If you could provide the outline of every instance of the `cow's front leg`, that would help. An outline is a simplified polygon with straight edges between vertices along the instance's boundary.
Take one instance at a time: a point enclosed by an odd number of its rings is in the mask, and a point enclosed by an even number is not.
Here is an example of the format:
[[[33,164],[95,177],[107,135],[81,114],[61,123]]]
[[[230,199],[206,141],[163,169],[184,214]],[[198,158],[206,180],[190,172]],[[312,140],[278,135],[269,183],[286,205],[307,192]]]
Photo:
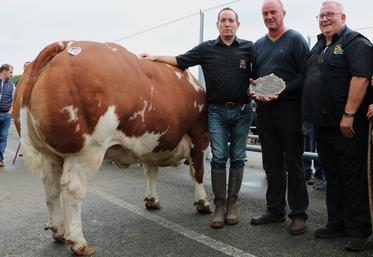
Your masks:
[[[64,206],[65,232],[65,239],[74,253],[79,256],[85,256],[93,254],[96,250],[88,245],[82,233],[81,212],[81,204],[87,190],[87,184],[89,179],[98,169],[100,163],[98,158],[83,158],[73,157],[71,158],[66,158],[64,163],[62,176],[61,180],[62,194]]]
[[[213,208],[209,202],[203,184],[204,167],[203,154],[202,150],[194,148],[191,151],[191,157],[189,160],[190,174],[194,183],[194,204],[198,212],[204,214],[209,214],[213,212]]]
[[[145,200],[144,198],[146,208],[149,209],[160,209],[160,203],[156,189],[156,180],[158,173],[158,167],[154,165],[148,164],[143,164],[143,167],[146,179],[147,189],[146,187]]]
[[[46,202],[48,210],[48,223],[45,229],[51,229],[53,238],[58,242],[65,242],[64,235],[65,233],[63,217],[60,198],[61,194],[61,190],[60,181],[62,173],[62,161],[56,160],[49,158],[45,158],[43,164],[43,169],[41,175],[42,180],[44,185],[44,189],[46,198]]]

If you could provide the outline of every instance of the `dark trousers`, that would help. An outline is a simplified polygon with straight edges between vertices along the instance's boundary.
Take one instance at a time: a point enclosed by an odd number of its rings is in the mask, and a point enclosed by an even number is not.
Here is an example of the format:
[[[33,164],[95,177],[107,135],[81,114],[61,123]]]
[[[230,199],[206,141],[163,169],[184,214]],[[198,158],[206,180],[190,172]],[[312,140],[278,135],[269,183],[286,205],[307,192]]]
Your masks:
[[[305,211],[309,204],[308,192],[306,186],[302,160],[303,148],[303,144],[302,125],[300,117],[300,106],[296,103],[266,103],[258,105],[257,112],[258,117],[257,124],[262,150],[263,166],[267,176],[268,186],[266,196],[268,211],[276,215],[285,215],[286,199],[285,201],[286,191],[286,187],[288,187],[288,202],[290,209],[289,218],[296,218],[308,219]]]
[[[326,202],[328,214],[328,226],[336,228],[346,228],[350,237],[367,237],[371,234],[371,229],[367,185],[367,151],[368,129],[367,122],[361,122],[358,125],[356,121],[354,127],[356,134],[352,140],[342,136],[339,128],[318,128],[318,152],[326,174],[327,184]]]

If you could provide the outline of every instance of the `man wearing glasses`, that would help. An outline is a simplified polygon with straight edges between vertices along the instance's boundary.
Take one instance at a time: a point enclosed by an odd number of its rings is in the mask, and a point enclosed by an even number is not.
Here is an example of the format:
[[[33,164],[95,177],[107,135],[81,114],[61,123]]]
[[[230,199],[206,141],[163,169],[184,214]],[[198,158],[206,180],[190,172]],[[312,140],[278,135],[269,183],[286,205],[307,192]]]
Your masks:
[[[368,119],[365,117],[371,95],[369,84],[372,75],[373,61],[373,54],[370,41],[358,33],[351,30],[346,26],[346,15],[341,4],[336,1],[326,1],[321,6],[320,13],[317,17],[322,34],[318,35],[318,41],[313,48],[308,60],[306,78],[303,93],[302,111],[304,120],[313,124],[317,130],[318,151],[321,162],[326,173],[327,183],[326,206],[327,204],[328,220],[326,226],[315,231],[315,236],[322,239],[349,236],[349,241],[344,248],[349,251],[360,251],[366,248],[371,229],[368,200],[367,183],[367,157]]]

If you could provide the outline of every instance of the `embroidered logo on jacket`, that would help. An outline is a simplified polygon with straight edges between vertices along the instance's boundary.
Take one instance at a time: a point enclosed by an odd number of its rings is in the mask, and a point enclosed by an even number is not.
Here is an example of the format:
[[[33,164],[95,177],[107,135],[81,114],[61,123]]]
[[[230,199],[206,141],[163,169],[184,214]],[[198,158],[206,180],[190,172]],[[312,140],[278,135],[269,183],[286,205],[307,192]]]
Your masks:
[[[240,69],[246,69],[247,68],[246,65],[246,60],[241,59],[240,62]]]
[[[334,49],[333,53],[335,54],[333,55],[341,55],[345,52],[344,51],[341,44],[337,44]]]

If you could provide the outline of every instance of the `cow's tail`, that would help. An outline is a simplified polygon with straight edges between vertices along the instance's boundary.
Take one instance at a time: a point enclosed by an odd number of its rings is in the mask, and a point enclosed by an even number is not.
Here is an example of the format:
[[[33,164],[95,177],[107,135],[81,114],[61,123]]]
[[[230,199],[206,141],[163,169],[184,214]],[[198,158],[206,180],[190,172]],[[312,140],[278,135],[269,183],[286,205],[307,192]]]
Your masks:
[[[29,114],[30,110],[30,101],[33,88],[36,83],[38,78],[40,74],[54,56],[63,51],[67,47],[68,43],[67,41],[63,41],[50,44],[42,50],[36,58],[31,64],[30,71],[26,72],[24,80],[24,91],[23,93],[20,114],[20,121],[21,143],[24,155],[25,164],[26,168],[32,171],[41,171],[43,164],[43,157],[41,152],[34,146],[32,138],[39,137],[34,128],[32,118]]]
[[[26,76],[25,86],[25,90],[23,96],[22,106],[28,106],[33,88],[39,76],[39,75],[48,64],[53,57],[67,48],[68,41],[59,41],[61,42],[56,42],[49,45],[43,49],[32,63],[31,67],[31,71]]]

